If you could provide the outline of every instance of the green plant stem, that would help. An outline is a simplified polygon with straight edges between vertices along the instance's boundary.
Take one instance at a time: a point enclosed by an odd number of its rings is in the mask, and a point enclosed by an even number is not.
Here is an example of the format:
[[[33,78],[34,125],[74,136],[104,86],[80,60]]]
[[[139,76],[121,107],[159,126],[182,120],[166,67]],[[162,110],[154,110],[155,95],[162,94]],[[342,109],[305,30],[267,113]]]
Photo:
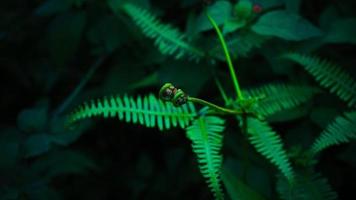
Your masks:
[[[241,91],[237,77],[232,62],[225,40],[218,26],[213,18],[206,12],[206,14],[210,22],[216,31],[219,39],[223,48],[226,59],[233,82],[237,96],[237,99],[242,100],[244,99]]]
[[[227,106],[228,104],[229,101],[225,91],[222,86],[221,82],[219,81],[217,77],[214,77],[215,82],[219,90],[224,101]]]
[[[194,103],[197,103],[202,105],[207,106],[219,112],[228,114],[239,115],[243,114],[243,111],[241,110],[233,110],[216,105],[212,103],[198,98],[192,97],[188,97],[188,100]]]

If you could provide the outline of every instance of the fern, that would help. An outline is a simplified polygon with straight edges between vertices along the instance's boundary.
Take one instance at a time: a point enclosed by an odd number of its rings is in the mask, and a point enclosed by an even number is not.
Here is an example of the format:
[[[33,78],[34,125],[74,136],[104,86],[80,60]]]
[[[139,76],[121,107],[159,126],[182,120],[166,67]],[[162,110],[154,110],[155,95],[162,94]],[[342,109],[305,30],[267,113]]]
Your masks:
[[[310,74],[314,76],[317,81],[324,87],[330,89],[330,92],[334,93],[347,103],[351,107],[356,106],[356,81],[340,67],[334,64],[316,57],[301,54],[297,53],[291,53],[284,55],[284,57],[291,60],[296,62],[304,67]]]
[[[324,178],[319,174],[311,173],[313,174],[299,174],[296,176],[296,180],[293,184],[289,184],[284,177],[280,176],[278,177],[277,186],[277,190],[279,194],[281,199],[286,200],[331,200],[337,199],[337,194],[333,191],[326,178]]]
[[[135,22],[142,30],[145,35],[150,38],[155,40],[155,45],[158,47],[162,54],[169,55],[174,55],[176,59],[182,58],[184,55],[188,55],[192,59],[197,60],[205,55],[203,51],[192,46],[185,41],[185,36],[178,30],[174,28],[170,25],[162,24],[156,17],[151,14],[146,10],[142,9],[131,4],[126,4],[122,7],[125,11]]]
[[[321,134],[316,140],[312,146],[311,151],[314,155],[323,150],[333,145],[335,145],[348,142],[353,139],[356,139],[356,111],[353,112],[345,113],[344,116],[340,116],[336,118],[334,122],[331,123]]]
[[[214,116],[202,116],[193,122],[193,124],[187,128],[187,136],[192,142],[192,147],[197,156],[201,173],[203,174],[216,199],[220,200],[224,198],[224,196],[221,187],[220,179],[222,160],[222,155],[220,154],[220,150],[222,146],[222,141],[223,137],[221,133],[224,129],[224,120]]]
[[[127,122],[138,123],[147,127],[157,127],[161,130],[168,129],[173,126],[174,127],[179,126],[183,128],[187,126],[190,122],[197,114],[194,105],[191,103],[177,108],[170,103],[165,103],[159,100],[154,95],[150,95],[143,98],[139,97],[135,99],[127,96],[122,97],[118,96],[109,98],[105,97],[95,101],[93,100],[78,107],[74,112],[69,115],[69,125],[83,119],[94,117],[102,117],[106,118],[111,117],[111,118],[118,117],[119,120],[124,120]]]
[[[229,50],[230,50],[232,58],[243,57],[247,57],[252,50],[256,48],[258,48],[266,41],[266,37],[257,34],[253,32],[243,32],[245,33],[241,33],[230,35],[232,36],[227,37],[227,45]],[[224,60],[225,60],[225,56],[222,50],[221,51],[221,46],[219,42],[217,40],[214,47],[209,51],[210,56],[211,55],[219,59]]]
[[[249,117],[247,121],[248,133],[249,139],[251,143],[256,149],[260,153],[268,159],[279,168],[279,169],[285,176],[290,182],[293,182],[294,177],[294,173],[291,166],[290,162],[288,159],[287,154],[283,147],[281,139],[278,134],[274,131],[272,129],[267,123],[254,118]]]
[[[263,97],[258,103],[256,110],[258,113],[264,116],[269,116],[283,110],[290,109],[294,108],[311,99],[313,95],[320,91],[315,88],[309,86],[301,85],[295,85],[285,84],[279,83],[281,84],[268,84],[261,87],[256,88],[243,91],[245,97]]]

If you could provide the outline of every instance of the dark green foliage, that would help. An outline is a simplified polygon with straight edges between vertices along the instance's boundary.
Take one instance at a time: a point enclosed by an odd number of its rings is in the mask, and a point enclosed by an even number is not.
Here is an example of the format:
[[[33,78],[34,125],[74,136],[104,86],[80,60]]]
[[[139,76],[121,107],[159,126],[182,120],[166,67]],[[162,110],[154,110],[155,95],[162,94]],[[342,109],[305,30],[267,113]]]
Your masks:
[[[313,144],[311,148],[311,153],[316,154],[321,151],[331,146],[349,142],[352,140],[356,139],[356,112],[349,112],[347,113],[346,113],[342,116],[337,117],[334,122],[330,123],[326,128],[320,135]]]
[[[147,11],[136,6],[131,4],[124,4],[123,8],[134,20],[137,25],[142,29],[142,31],[146,36],[155,40],[155,44],[163,54],[172,55],[177,59],[187,55],[192,59],[198,59],[204,56],[204,52],[192,46],[185,40],[185,36],[176,29],[169,25],[163,24],[151,14]]]
[[[231,172],[231,170],[226,167],[223,168],[222,177],[223,181],[227,191],[232,200],[261,200],[265,199],[262,196],[247,185],[241,180]]]
[[[248,130],[248,136],[251,143],[256,149],[260,153],[268,159],[279,168],[279,169],[288,180],[292,184],[294,180],[294,173],[290,163],[288,159],[287,154],[283,148],[283,145],[280,136],[274,131],[272,129],[267,123],[253,118],[248,118],[247,122]]]
[[[262,99],[258,103],[256,108],[259,113],[265,116],[272,115],[280,111],[287,110],[298,106],[306,102],[312,98],[315,94],[320,91],[316,88],[304,85],[283,84],[281,83],[279,84],[267,84],[257,88],[251,89],[244,91],[246,97],[259,97]]]
[[[69,125],[78,121],[92,117],[117,118],[126,122],[131,122],[134,124],[138,123],[147,127],[157,127],[161,130],[168,129],[172,126],[174,127],[179,126],[182,128],[186,127],[197,114],[192,103],[181,107],[176,107],[171,104],[173,103],[165,103],[159,100],[153,95],[149,95],[142,98],[140,96],[135,99],[131,97],[125,96],[121,97],[119,96],[100,99],[86,103],[76,109],[68,118]]]
[[[260,48],[267,39],[267,37],[259,35],[255,33],[250,31],[245,31],[247,32],[242,32],[237,34],[233,34],[227,37],[227,43],[228,47],[230,50],[232,57],[236,58],[237,57],[246,57],[256,48]],[[209,52],[210,56],[216,57],[222,60],[225,60],[225,58],[222,51],[221,46],[216,39],[216,46],[212,48]]]
[[[0,75],[2,96],[0,103],[2,118],[0,125],[0,200],[49,200],[176,199],[279,200],[317,200],[350,199],[354,194],[355,171],[356,75],[355,60],[356,28],[355,1],[257,0],[183,0],[179,1],[153,0],[47,0],[39,1],[7,0],[1,2],[0,37]],[[174,95],[165,102],[159,100],[159,88],[165,83],[172,83],[177,90],[171,90]],[[227,64],[226,54],[216,33],[220,29],[233,62]],[[236,70],[236,81],[230,77],[232,69]],[[217,23],[214,28],[206,13]],[[238,95],[237,82],[243,95]]]
[[[336,65],[325,60],[323,60],[317,57],[310,56],[297,53],[288,53],[284,57],[298,63],[304,67],[310,74],[314,76],[317,81],[324,87],[330,89],[330,92],[334,93],[340,97],[343,100],[347,102],[349,106],[354,106],[356,103],[356,81],[340,67]]]
[[[298,15],[285,11],[273,11],[266,14],[261,17],[257,23],[253,25],[252,29],[257,33],[263,35],[280,37],[281,38],[287,40],[297,41],[309,39],[314,37],[321,36],[321,31],[309,22]]]
[[[187,137],[192,141],[192,145],[193,151],[197,156],[198,161],[201,172],[206,179],[207,183],[213,192],[215,199],[221,200],[225,198],[224,197],[220,182],[221,168],[223,158],[220,152],[223,142],[223,138],[222,133],[224,129],[224,120],[217,117],[207,117],[203,116],[196,120],[195,120],[193,124],[186,129],[187,133]]]
[[[296,176],[296,180],[293,184],[289,184],[283,177],[279,176],[277,184],[277,190],[282,200],[307,200],[311,199],[316,200],[333,200],[337,199],[337,195],[332,189],[327,180],[319,174],[315,173],[309,173],[301,173]]]

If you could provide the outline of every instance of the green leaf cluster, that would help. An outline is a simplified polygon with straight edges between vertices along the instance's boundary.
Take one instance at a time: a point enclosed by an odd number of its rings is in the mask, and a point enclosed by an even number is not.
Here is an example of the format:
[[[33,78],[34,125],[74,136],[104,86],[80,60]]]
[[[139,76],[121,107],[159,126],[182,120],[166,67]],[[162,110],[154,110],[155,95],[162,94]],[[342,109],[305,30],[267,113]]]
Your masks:
[[[221,199],[243,200],[278,199],[343,199],[353,195],[353,173],[355,165],[356,75],[354,54],[356,29],[355,2],[350,0],[341,1],[257,0],[184,0],[178,1],[154,0],[55,0],[29,1],[2,1],[0,26],[1,80],[0,88],[3,93],[0,104],[3,116],[0,127],[0,199],[9,200],[33,199],[38,200],[87,199]],[[171,94],[173,98],[164,103],[156,94],[164,83],[172,83]],[[172,101],[188,101],[184,106],[173,106]],[[221,30],[221,34],[217,37],[215,30]],[[160,135],[156,132],[166,132],[170,134]]]

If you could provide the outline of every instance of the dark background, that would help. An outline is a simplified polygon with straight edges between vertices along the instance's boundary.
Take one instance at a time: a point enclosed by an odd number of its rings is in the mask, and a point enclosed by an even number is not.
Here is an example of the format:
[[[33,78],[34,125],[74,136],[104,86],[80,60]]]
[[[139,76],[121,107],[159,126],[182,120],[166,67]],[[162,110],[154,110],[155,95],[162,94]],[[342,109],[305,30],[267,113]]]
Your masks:
[[[97,119],[84,122],[74,130],[67,130],[62,126],[65,117],[75,106],[88,99],[114,94],[145,95],[151,93],[157,94],[162,83],[167,82],[175,83],[193,95],[221,104],[223,101],[214,82],[213,73],[221,79],[229,94],[233,92],[227,69],[224,62],[218,59],[213,65],[208,59],[197,62],[161,54],[151,39],[146,38],[127,14],[113,11],[105,0],[34,0],[30,1],[13,0],[0,2],[0,88],[1,92],[0,107],[2,118],[0,125],[0,199],[204,199],[213,199],[200,173],[189,143],[184,134],[184,130],[178,128],[163,132],[123,122],[116,119]],[[280,53],[296,50],[315,54],[333,61],[355,77],[356,73],[355,41],[323,42],[322,37],[296,41],[290,41],[271,36],[267,41],[235,60],[239,79],[243,89],[271,82],[300,82],[318,85],[302,68],[289,63],[270,61]],[[272,125],[281,135],[288,149],[296,144],[305,147],[310,145],[313,140],[332,119],[346,110],[345,104],[326,90],[308,103],[306,113],[291,120],[277,120]],[[316,168],[329,182],[341,199],[352,199],[355,188],[355,143],[329,148],[320,155]],[[205,6],[202,0],[138,0],[133,2],[148,9],[164,22],[174,25],[183,32],[188,30],[188,18],[199,15]],[[320,18],[330,12],[329,19],[355,18],[355,1],[312,0],[300,2],[299,14],[326,33],[329,20],[324,21]],[[275,187],[276,169],[249,146],[250,166],[247,172],[247,183],[267,199],[279,199]],[[240,133],[236,119],[228,117],[223,153],[225,159],[224,163],[239,172],[243,155],[242,146],[247,142]],[[194,41],[202,40],[201,44],[219,45],[213,30],[198,33],[190,39]],[[93,73],[84,86],[68,104],[64,105],[68,98],[91,69]],[[287,6],[281,1],[276,7],[283,9]],[[255,1],[264,8],[264,1]],[[355,27],[348,27],[355,34]]]

